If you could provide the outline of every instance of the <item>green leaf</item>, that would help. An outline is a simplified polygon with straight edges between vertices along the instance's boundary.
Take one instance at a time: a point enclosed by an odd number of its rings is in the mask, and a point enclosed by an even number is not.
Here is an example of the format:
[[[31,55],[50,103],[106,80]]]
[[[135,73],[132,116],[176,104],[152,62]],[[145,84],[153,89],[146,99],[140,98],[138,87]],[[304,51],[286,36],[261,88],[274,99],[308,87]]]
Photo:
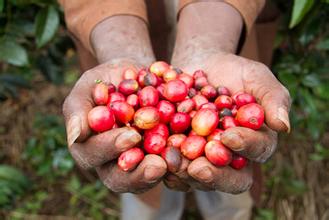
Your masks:
[[[28,56],[26,51],[25,48],[20,45],[14,41],[11,41],[7,39],[4,39],[0,40],[0,61],[3,61],[16,66],[24,66],[28,65]]]
[[[4,7],[4,0],[0,0],[0,12],[2,12]]]
[[[13,167],[6,165],[1,165],[0,168],[0,180],[7,180],[13,182],[11,183],[16,183],[22,186],[27,186],[28,182],[28,180],[24,174],[19,170]]]
[[[325,39],[319,42],[316,46],[317,49],[322,50],[329,50],[329,38]]]
[[[292,17],[290,21],[289,28],[292,28],[299,24],[300,22],[304,17],[310,10],[312,7],[314,3],[314,0],[294,0],[293,10],[292,15]]]
[[[35,29],[36,41],[37,47],[39,48],[43,46],[49,42],[54,36],[56,33],[59,26],[59,15],[55,7],[50,5],[50,6],[39,11],[36,17],[35,24],[36,22],[36,31]]]

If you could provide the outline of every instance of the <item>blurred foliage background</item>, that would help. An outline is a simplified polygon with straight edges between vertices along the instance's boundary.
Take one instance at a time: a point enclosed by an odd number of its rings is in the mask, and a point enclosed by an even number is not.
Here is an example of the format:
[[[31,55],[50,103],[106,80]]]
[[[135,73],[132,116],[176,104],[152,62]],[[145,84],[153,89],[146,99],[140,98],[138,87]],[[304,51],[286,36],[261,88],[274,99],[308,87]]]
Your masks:
[[[69,217],[99,219],[117,219],[119,215],[118,197],[106,189],[92,173],[83,171],[76,167],[67,150],[64,124],[61,115],[61,103],[78,77],[78,69],[74,47],[65,30],[63,14],[55,0],[0,0],[0,163],[0,218],[15,219],[58,217],[64,219]],[[293,99],[291,117],[293,130],[291,134],[281,136],[279,149],[271,161],[264,165],[266,189],[262,199],[262,207],[255,210],[254,219],[260,220],[283,219],[329,219],[329,162],[329,135],[328,131],[329,117],[329,0],[301,0],[289,1],[275,0],[282,13],[280,29],[276,41],[273,69],[279,79],[289,90]],[[193,207],[186,210],[185,219],[198,219]]]

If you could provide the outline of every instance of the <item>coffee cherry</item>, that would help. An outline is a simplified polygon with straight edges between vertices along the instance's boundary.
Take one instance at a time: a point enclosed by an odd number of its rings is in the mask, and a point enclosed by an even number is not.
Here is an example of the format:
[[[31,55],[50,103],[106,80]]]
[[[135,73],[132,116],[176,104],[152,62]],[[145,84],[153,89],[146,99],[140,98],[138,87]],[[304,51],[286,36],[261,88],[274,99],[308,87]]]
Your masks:
[[[160,116],[159,112],[156,108],[149,106],[148,107],[144,107],[137,110],[134,116],[134,122],[137,127],[141,129],[150,129],[154,127],[158,124],[160,120]]]
[[[251,95],[246,93],[242,93],[242,94],[237,95],[234,100],[237,107],[238,108],[247,104],[254,103],[256,103],[256,101],[255,97]]]
[[[152,128],[153,129],[145,130],[144,137],[145,135],[145,137],[151,134],[156,133],[162,135],[166,140],[169,136],[169,132],[168,128],[165,124],[161,123],[159,123],[159,124]]]
[[[133,79],[127,79],[122,81],[121,81],[118,87],[119,92],[125,95],[129,95],[134,93],[138,91],[139,86],[137,81]]]
[[[155,74],[151,73],[147,73],[144,77],[143,84],[145,86],[153,86],[153,87],[157,86],[158,82],[158,78]]]
[[[181,165],[182,159],[182,157],[179,149],[174,147],[166,147],[162,152],[161,154],[162,158],[166,161],[167,165],[168,171],[174,173],[178,171]]]
[[[194,86],[197,90],[201,90],[201,89],[209,84],[208,81],[209,80],[205,77],[201,76],[201,77],[196,78],[194,82]]]
[[[168,82],[177,78],[178,76],[177,72],[176,71],[172,69],[168,69],[167,71],[163,73],[163,80],[166,82]]]
[[[256,130],[260,129],[263,124],[264,120],[264,111],[263,107],[256,103],[250,103],[239,108],[237,114],[236,118],[239,124],[244,127],[250,128]]]
[[[210,85],[208,85],[204,86],[201,90],[201,94],[207,98],[208,100],[212,100],[213,99],[217,96],[217,92],[215,88],[214,87]]]
[[[97,105],[106,105],[108,102],[109,98],[108,87],[105,83],[101,82],[100,82],[96,84],[93,90],[92,96],[93,96],[94,103]]]
[[[136,80],[137,78],[137,73],[134,69],[130,68],[128,68],[124,70],[122,76],[123,80],[130,79]]]
[[[216,106],[218,110],[223,110],[221,109],[226,108],[231,109],[233,105],[233,99],[230,97],[225,95],[221,95],[217,97],[214,103]]]
[[[126,102],[124,101],[115,101],[110,104],[110,107],[114,114],[116,119],[116,121],[122,122],[123,124],[127,124],[133,119],[134,115],[135,112],[133,107]]]
[[[219,141],[215,140],[211,140],[213,141],[209,141],[205,146],[205,154],[207,159],[213,164],[217,166],[225,166],[229,164],[231,162],[232,158],[232,152],[227,148]]]
[[[225,117],[221,118],[220,123],[221,121],[221,127],[225,130],[229,128],[235,127],[239,126],[239,125],[238,121],[234,118],[230,116],[223,116]]]
[[[126,100],[126,102],[130,105],[135,109],[137,109],[137,108],[139,104],[139,100],[137,95],[136,94],[132,94],[128,96]]]
[[[140,87],[144,87],[145,86],[144,83],[144,79],[147,73],[148,75],[149,71],[146,69],[144,68],[142,69],[138,72],[137,79],[138,82]]]
[[[205,72],[202,70],[196,70],[193,75],[193,78],[196,79],[200,77],[207,77]]]
[[[161,135],[156,133],[152,133],[152,134],[147,135],[144,140],[144,148],[147,153],[154,154],[159,154],[164,150],[166,145],[166,141],[165,137]]]
[[[139,101],[140,106],[142,107],[151,106],[155,106],[157,105],[159,100],[159,96],[158,92],[154,87],[150,86],[146,86],[140,91],[138,95]]]
[[[170,136],[169,137],[167,140],[167,147],[171,147],[180,148],[180,147],[187,137],[185,136],[187,135],[181,134],[174,134]]]
[[[193,88],[190,88],[188,91],[188,95],[191,99],[192,98],[196,95],[197,95],[197,90]]]
[[[200,109],[209,109],[213,110],[217,112],[217,108],[215,104],[210,102],[209,102],[207,103],[206,103],[202,105],[201,105]]]
[[[166,85],[165,83],[164,96],[167,100],[168,100],[172,102],[179,102],[184,100],[187,95],[188,92],[187,87],[183,81],[179,80],[171,80],[173,81],[169,81]]]
[[[108,105],[113,102],[118,101],[125,101],[125,96],[122,94],[118,92],[114,92],[110,94],[109,95]]]
[[[185,100],[179,103],[177,107],[177,112],[179,112],[188,113],[194,109],[196,105],[194,101],[195,100],[189,99],[185,99]]]
[[[238,170],[242,169],[247,165],[248,161],[245,157],[235,154],[234,153],[232,160],[230,164],[231,167],[237,170]]]
[[[166,62],[162,61],[156,61],[158,62],[154,62],[150,67],[150,72],[154,73],[155,74],[160,77],[162,77],[162,76],[170,67]]]
[[[231,96],[231,94],[229,90],[228,89],[228,88],[221,86],[220,86],[217,88],[217,92],[219,96],[222,95]]]
[[[199,110],[203,104],[210,102],[202,95],[197,95],[199,94],[195,95],[192,99],[195,101],[196,105],[196,109]]]
[[[114,84],[110,83],[108,85],[108,94],[110,94],[116,91],[116,88]]]
[[[207,135],[207,141],[216,140],[220,141],[221,140],[221,136],[224,131],[224,130],[219,129],[215,129],[208,137]]]
[[[194,84],[194,80],[193,77],[188,74],[184,73],[183,73],[179,75],[178,74],[178,79],[182,81],[186,84],[187,88],[192,88]]]
[[[103,132],[112,129],[113,126],[115,122],[115,118],[113,113],[108,107],[104,106],[95,106],[88,114],[88,122],[89,126],[93,131],[98,132]]]
[[[177,113],[176,112],[172,118],[171,117],[170,125],[171,131],[174,133],[182,133],[188,129],[190,125],[191,121],[189,114],[180,112]]]
[[[120,169],[124,171],[130,171],[134,169],[144,158],[144,154],[142,150],[140,148],[134,147],[136,148],[132,148],[124,152],[119,156],[117,164]]]
[[[192,121],[192,128],[198,135],[203,136],[207,136],[215,130],[219,122],[218,114],[214,111],[210,109],[200,109],[193,118]]]
[[[161,99],[165,99],[164,94],[163,96],[164,92],[165,84],[163,83],[158,86],[156,87],[158,88],[156,88],[159,94],[159,98]]]
[[[158,109],[160,116],[160,122],[165,123],[165,124],[169,123],[171,119],[175,113],[175,106],[171,103],[165,100],[162,100],[158,103],[157,108]]]
[[[193,118],[196,114],[197,111],[193,110],[190,112],[189,113],[190,117]]]
[[[187,158],[191,160],[193,160],[203,155],[206,142],[205,138],[197,135],[191,135],[186,138],[186,140],[182,143],[181,147],[181,151],[183,155]]]

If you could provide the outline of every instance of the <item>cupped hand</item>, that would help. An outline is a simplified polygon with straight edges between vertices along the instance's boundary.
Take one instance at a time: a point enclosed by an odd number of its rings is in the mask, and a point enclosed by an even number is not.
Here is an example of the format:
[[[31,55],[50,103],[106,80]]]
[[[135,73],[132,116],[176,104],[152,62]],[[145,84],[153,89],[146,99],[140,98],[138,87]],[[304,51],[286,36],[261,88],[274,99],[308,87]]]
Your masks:
[[[141,135],[133,129],[126,127],[113,129],[99,134],[92,134],[88,124],[87,117],[88,113],[95,105],[92,98],[92,90],[95,84],[95,80],[101,80],[106,83],[112,83],[116,85],[121,81],[121,74],[124,69],[129,67],[139,69],[143,66],[129,60],[122,60],[117,62],[105,63],[98,66],[85,72],[76,83],[72,90],[65,100],[63,106],[63,110],[66,126],[69,150],[78,165],[85,169],[95,168],[100,178],[107,187],[113,191],[118,192],[132,192],[137,193],[142,192],[152,187],[160,181],[167,169],[165,161],[160,157],[156,155],[147,155],[139,165],[132,172],[125,172],[118,168],[116,161],[117,157],[124,151],[133,147],[141,141]]]
[[[215,86],[226,86],[233,94],[242,91],[246,92],[254,96],[260,104],[264,107],[266,124],[260,129],[256,131],[248,128],[240,127],[236,127],[228,129],[223,133],[221,140],[227,147],[255,162],[265,162],[273,153],[277,146],[277,132],[290,132],[290,127],[288,114],[290,109],[290,98],[288,90],[278,81],[270,70],[265,65],[248,59],[231,54],[225,54],[219,53],[202,59],[198,58],[187,60],[172,61],[172,65],[182,68],[184,72],[193,74],[195,70],[202,69],[207,73],[209,82]],[[204,157],[200,157],[193,161],[188,165],[187,172],[194,179],[189,183],[199,188],[204,188],[231,193],[240,193],[249,189],[252,184],[252,176],[251,163],[242,170],[235,170],[229,166],[225,167],[215,167]],[[178,179],[175,185],[179,184],[179,180],[184,180]]]

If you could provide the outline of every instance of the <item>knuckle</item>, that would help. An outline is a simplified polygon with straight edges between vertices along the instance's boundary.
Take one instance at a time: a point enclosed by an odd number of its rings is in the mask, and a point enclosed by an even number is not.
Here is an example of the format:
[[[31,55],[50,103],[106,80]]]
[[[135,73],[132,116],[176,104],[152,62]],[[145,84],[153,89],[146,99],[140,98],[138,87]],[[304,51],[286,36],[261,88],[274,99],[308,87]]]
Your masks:
[[[251,175],[250,175],[242,181],[240,186],[236,187],[235,187],[231,193],[234,194],[239,194],[244,192],[250,189],[253,183],[253,179]]]

